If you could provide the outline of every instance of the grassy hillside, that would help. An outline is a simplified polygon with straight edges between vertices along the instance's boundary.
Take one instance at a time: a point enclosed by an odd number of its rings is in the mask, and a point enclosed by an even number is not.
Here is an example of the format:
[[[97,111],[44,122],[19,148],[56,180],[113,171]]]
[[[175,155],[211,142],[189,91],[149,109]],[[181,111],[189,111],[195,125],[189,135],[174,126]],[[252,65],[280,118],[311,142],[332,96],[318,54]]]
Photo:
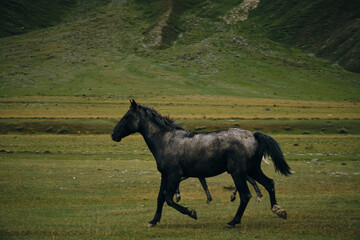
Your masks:
[[[228,25],[222,20],[222,16],[242,1],[197,1],[193,3],[186,1],[181,4],[177,1],[156,1],[130,0],[128,1],[112,1],[99,11],[93,9],[93,14],[78,14],[78,20],[16,36],[0,38],[0,54],[3,59],[0,66],[1,76],[0,96],[36,96],[40,95],[97,96],[118,98],[131,97],[182,95],[227,95],[234,96],[317,100],[358,101],[360,75],[346,71],[300,50],[269,40],[260,27],[250,27],[251,22]],[[168,39],[168,47],[159,49],[150,47],[146,42],[147,34],[158,22],[166,8],[172,3],[173,11],[168,25],[173,31]]]

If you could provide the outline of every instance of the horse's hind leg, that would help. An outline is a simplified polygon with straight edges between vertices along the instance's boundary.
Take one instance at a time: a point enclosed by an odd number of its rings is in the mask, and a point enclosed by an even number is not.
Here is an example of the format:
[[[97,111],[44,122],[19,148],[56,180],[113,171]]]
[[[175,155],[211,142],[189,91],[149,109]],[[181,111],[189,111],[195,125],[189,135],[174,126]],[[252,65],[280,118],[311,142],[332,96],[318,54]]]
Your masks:
[[[257,195],[257,201],[261,202],[261,198],[263,195],[258,187],[258,186],[254,180],[255,179],[253,179],[248,176],[247,175],[246,179],[249,183],[250,182],[255,190]],[[236,187],[231,195],[231,199],[232,203],[236,198],[237,190]]]
[[[235,201],[237,192],[237,188],[235,186],[235,188],[231,195],[231,200],[232,202]]]
[[[180,190],[179,189],[179,185],[175,193],[176,202],[179,202],[181,199]],[[189,178],[190,177],[182,177],[180,181],[181,182]]]
[[[261,201],[261,198],[263,195],[258,187],[258,186],[254,180],[255,179],[250,178],[252,177],[247,176],[246,178],[248,182],[252,185],[256,192],[257,196],[257,201]]]
[[[195,210],[191,210],[191,212],[189,209],[182,206],[178,204],[173,201],[173,197],[179,185],[181,176],[180,178],[179,176],[173,174],[173,175],[168,176],[166,182],[166,187],[165,200],[168,205],[174,208],[180,212],[189,216],[195,219],[197,219],[197,215]]]
[[[203,188],[205,191],[207,198],[207,203],[210,203],[212,201],[212,197],[208,189],[208,188],[205,178],[199,178],[200,183],[201,183]],[[175,198],[176,202],[179,202],[181,199],[181,197],[179,188],[179,186],[175,192]],[[184,180],[188,179],[188,177],[182,177],[180,181],[181,183]]]
[[[269,193],[271,206],[272,211],[280,217],[284,219],[288,218],[287,217],[287,215],[286,211],[279,206],[278,207],[275,195],[275,185],[273,179],[269,178],[260,170],[257,173],[252,175],[253,178],[258,182],[263,185],[268,192]]]
[[[212,198],[209,191],[205,178],[199,178],[199,180],[202,185],[202,186],[206,193],[207,197],[207,203],[210,203],[212,200]]]
[[[180,191],[178,187],[175,193],[175,196],[176,202],[179,202],[181,199]]]
[[[240,204],[236,214],[232,221],[226,224],[228,228],[233,228],[235,225],[240,223],[244,212],[251,197],[251,195],[248,187],[246,182],[246,178],[242,176],[233,174],[232,173],[232,177],[234,181],[236,187],[239,192],[240,196]]]

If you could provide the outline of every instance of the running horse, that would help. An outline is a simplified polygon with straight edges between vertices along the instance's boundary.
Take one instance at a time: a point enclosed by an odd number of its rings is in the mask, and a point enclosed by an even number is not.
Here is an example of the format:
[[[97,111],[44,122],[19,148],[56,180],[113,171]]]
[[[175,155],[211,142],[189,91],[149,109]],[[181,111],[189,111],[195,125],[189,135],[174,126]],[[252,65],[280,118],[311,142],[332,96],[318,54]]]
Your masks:
[[[113,130],[112,139],[117,142],[128,135],[138,132],[142,135],[147,145],[155,158],[158,170],[161,174],[161,183],[157,201],[157,207],[154,218],[148,223],[149,228],[160,222],[164,203],[166,203],[181,213],[197,220],[197,214],[195,210],[191,210],[176,203],[173,199],[182,177],[209,178],[225,172],[231,175],[240,196],[240,204],[234,218],[226,224],[228,228],[232,228],[240,222],[251,196],[246,180],[248,175],[266,188],[269,194],[272,211],[285,220],[288,213],[277,204],[273,180],[264,175],[261,169],[261,163],[263,156],[270,156],[275,166],[275,170],[286,176],[291,174],[290,169],[277,142],[270,136],[258,132],[254,133],[246,130],[235,128],[215,132],[199,133],[185,129],[178,125],[168,118],[162,116],[153,109],[138,104],[132,99],[130,108]]]

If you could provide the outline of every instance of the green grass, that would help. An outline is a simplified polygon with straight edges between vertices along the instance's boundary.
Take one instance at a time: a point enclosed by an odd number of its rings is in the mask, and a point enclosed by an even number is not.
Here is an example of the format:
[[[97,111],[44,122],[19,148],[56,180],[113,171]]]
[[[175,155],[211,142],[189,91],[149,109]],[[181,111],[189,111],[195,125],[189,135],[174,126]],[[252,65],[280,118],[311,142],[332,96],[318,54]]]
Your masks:
[[[141,136],[137,135],[126,138],[119,144],[112,142],[109,135],[72,135],[64,136],[42,135],[2,135],[0,146],[15,153],[0,153],[1,185],[0,210],[2,215],[0,234],[3,239],[37,239],[42,238],[69,239],[115,239],[185,239],[192,237],[199,239],[230,239],[236,237],[246,238],[286,239],[355,239],[359,233],[358,227],[359,201],[360,193],[354,183],[359,180],[359,175],[353,175],[360,170],[358,161],[351,161],[343,156],[344,146],[358,143],[358,137],[343,138],[300,136],[274,136],[281,144],[291,167],[297,173],[287,178],[275,174],[273,166],[262,163],[265,173],[275,179],[278,203],[288,210],[289,218],[285,221],[277,217],[270,211],[268,195],[264,193],[263,202],[257,203],[253,198],[245,213],[242,224],[231,230],[225,229],[225,223],[231,219],[237,207],[237,203],[230,203],[230,191],[224,188],[233,185],[230,176],[225,174],[207,180],[214,200],[210,205],[206,205],[206,197],[199,182],[194,178],[181,183],[182,199],[181,204],[197,210],[199,219],[194,221],[165,205],[162,221],[157,227],[150,229],[146,227],[147,222],[152,219],[156,206],[156,198],[160,180],[155,163]],[[326,156],[317,156],[320,160],[316,162],[311,161],[312,155],[305,156],[290,145],[296,139],[302,149],[303,143],[318,142],[317,138],[323,139],[319,145],[314,144],[313,148],[303,151],[319,153],[330,143],[338,143],[327,152],[336,155],[331,160]],[[353,156],[359,156],[359,149],[355,147],[352,152]],[[349,175],[339,175],[345,172]]]

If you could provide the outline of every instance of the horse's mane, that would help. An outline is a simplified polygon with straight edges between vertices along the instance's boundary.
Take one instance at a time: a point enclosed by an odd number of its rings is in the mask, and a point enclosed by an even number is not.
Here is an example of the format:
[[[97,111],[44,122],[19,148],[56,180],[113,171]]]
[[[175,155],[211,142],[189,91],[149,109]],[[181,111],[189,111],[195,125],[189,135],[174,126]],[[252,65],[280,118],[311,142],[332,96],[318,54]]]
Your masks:
[[[139,105],[137,106],[144,110],[145,115],[147,116],[156,123],[160,126],[169,129],[174,129],[185,130],[183,127],[173,122],[170,118],[161,116],[158,112],[153,109],[143,105]]]

